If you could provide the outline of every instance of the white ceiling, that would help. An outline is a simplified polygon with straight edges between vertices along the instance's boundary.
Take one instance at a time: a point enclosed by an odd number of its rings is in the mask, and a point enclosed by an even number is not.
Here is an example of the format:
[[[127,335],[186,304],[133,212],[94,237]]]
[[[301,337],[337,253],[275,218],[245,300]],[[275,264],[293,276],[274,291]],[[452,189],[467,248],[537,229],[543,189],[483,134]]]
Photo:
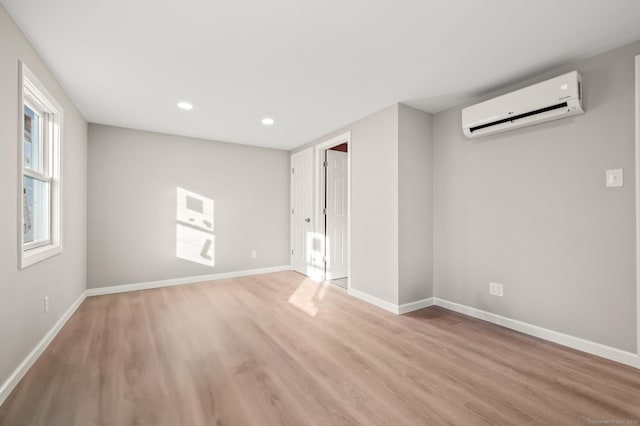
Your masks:
[[[571,60],[580,59],[640,39],[640,0],[162,0],[0,0],[29,38],[89,122],[284,149],[293,148],[399,101],[435,113],[479,94]],[[183,99],[195,104],[191,112],[178,110],[175,104]],[[268,129],[259,123],[263,116],[275,117],[276,124]]]

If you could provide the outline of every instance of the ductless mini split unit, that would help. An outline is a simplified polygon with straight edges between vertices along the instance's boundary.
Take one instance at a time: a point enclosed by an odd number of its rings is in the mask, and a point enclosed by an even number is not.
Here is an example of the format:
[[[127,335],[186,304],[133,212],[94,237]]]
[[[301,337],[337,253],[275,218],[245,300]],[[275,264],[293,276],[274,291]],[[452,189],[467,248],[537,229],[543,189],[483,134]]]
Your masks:
[[[538,124],[583,113],[582,102],[582,76],[576,71],[568,73],[522,89],[503,95],[463,109],[462,114],[463,133],[469,138],[473,138]]]

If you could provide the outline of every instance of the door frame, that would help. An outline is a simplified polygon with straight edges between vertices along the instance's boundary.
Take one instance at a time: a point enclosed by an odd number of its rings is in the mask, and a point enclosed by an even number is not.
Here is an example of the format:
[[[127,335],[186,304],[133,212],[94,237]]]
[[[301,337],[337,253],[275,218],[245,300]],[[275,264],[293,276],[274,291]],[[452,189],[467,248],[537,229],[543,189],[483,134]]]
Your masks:
[[[351,132],[347,131],[318,144],[315,147],[315,158],[314,167],[315,171],[314,182],[315,191],[314,230],[317,235],[324,235],[324,221],[320,221],[323,215],[322,210],[322,197],[324,193],[323,185],[325,174],[325,170],[323,166],[324,158],[323,152],[332,147],[345,143],[348,145],[347,158],[347,241],[348,248],[347,255],[347,293],[351,289],[351,235],[352,231],[351,220],[351,163],[352,151],[351,136]],[[316,268],[322,268],[322,281],[326,278],[323,259],[320,255],[320,259],[315,259],[315,263]],[[321,253],[325,253],[324,241],[323,237]]]
[[[635,57],[635,173],[636,209],[636,284],[637,334],[637,358],[636,367],[640,369],[640,55]]]
[[[294,153],[290,155],[289,173],[290,185],[290,203],[288,213],[290,225],[290,246],[289,250],[290,266],[289,264],[291,270],[294,270],[293,260],[294,238],[294,224],[292,216],[292,211],[294,203],[294,196],[295,192],[294,187],[294,181],[292,175],[293,161],[294,157],[300,156],[310,151],[311,151],[312,165],[313,163],[313,151],[312,146],[303,150]],[[312,215],[316,212],[312,204]],[[313,182],[313,166],[312,169],[312,174],[311,178]],[[307,256],[306,249],[306,244],[305,247],[305,257]],[[316,219],[312,217],[312,221]]]

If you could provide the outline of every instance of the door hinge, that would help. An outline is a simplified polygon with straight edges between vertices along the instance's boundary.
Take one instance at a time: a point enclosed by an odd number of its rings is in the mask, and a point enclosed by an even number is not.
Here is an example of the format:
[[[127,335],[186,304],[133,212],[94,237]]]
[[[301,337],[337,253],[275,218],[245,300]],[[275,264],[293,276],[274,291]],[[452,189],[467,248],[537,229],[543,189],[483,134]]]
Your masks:
[[[323,161],[323,166],[324,168],[328,168],[328,161],[324,160],[326,161]]]
[[[295,170],[294,168],[291,168],[291,173],[294,174]]]
[[[291,250],[291,254],[293,257],[294,253],[294,249]]]
[[[291,213],[293,216],[294,212],[294,208],[291,209]]]
[[[327,209],[325,208],[322,209],[322,214],[325,215],[327,214]]]
[[[323,263],[327,263],[327,256],[323,256],[322,259]]]

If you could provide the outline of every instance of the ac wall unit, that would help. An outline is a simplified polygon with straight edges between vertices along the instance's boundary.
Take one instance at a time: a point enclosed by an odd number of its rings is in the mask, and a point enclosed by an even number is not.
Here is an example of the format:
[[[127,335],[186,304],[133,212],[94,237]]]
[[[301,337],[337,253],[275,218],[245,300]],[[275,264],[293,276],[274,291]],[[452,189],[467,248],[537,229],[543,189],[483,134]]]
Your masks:
[[[583,113],[582,102],[582,76],[576,71],[568,73],[519,90],[497,97],[463,109],[462,114],[462,124],[464,133],[469,139],[541,123]]]

